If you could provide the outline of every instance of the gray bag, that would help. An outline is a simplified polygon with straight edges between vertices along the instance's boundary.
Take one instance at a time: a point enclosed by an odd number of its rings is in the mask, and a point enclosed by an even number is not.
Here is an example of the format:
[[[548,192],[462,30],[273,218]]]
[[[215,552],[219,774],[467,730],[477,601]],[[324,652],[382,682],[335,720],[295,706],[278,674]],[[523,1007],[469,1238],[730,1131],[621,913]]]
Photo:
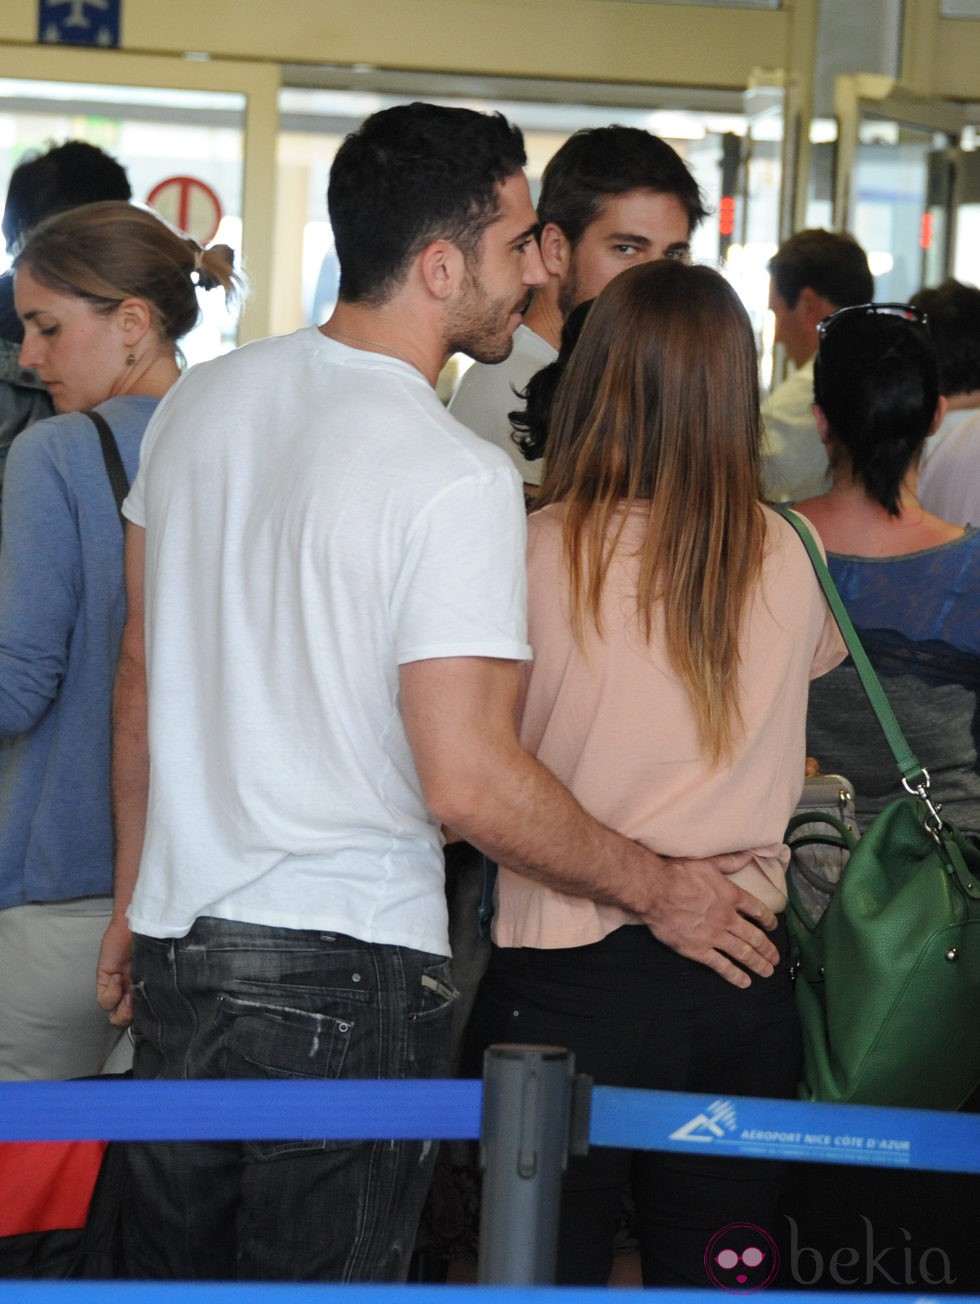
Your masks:
[[[792,852],[787,875],[792,878],[801,905],[809,917],[812,927],[820,919],[834,892],[847,858],[847,852],[830,840],[820,837],[827,832],[824,820],[815,821],[814,816],[830,816],[857,837],[858,833],[852,784],[844,776],[837,774],[822,774],[806,778],[801,798],[784,837]]]

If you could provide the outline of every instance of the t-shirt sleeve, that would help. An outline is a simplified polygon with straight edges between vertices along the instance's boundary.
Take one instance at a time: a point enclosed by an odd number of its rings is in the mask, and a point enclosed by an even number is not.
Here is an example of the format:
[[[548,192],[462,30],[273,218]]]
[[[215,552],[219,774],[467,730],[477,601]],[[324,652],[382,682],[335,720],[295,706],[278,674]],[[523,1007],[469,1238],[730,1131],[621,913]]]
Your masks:
[[[811,680],[822,676],[841,663],[848,655],[846,645],[815,572],[807,554],[807,564],[811,570],[816,588],[816,601],[822,619],[810,672]],[[807,526],[826,564],[826,549],[815,526],[801,513],[796,513]],[[803,542],[797,538],[797,542],[801,547]]]
[[[525,551],[526,522],[519,480],[513,469],[500,467],[460,477],[441,492],[419,514],[409,534],[392,601],[398,664],[427,659],[472,656],[527,660],[532,656],[527,640]]]
[[[809,679],[816,679],[835,667],[847,656],[847,650],[803,541],[790,523],[778,513],[767,510],[769,529],[775,531],[777,553],[782,559],[775,570],[776,584],[769,594],[768,600],[781,623],[789,622],[788,627],[796,630],[795,639],[806,639],[805,646],[813,649],[810,661]],[[826,550],[815,526],[801,511],[793,511],[794,515],[807,527],[822,557],[826,560]]]
[[[147,470],[158,433],[165,421],[175,389],[180,386],[183,376],[168,392],[159,403],[150,419],[140,446],[140,455],[138,469],[122,506],[122,511],[127,520],[141,527],[146,528],[146,482]]]
[[[809,678],[815,679],[827,673],[842,662],[847,657],[847,649],[830,609],[826,606],[823,622],[813,660]]]
[[[146,463],[144,450],[141,450],[139,467],[122,506],[122,511],[127,520],[141,527],[145,527],[145,467]]]

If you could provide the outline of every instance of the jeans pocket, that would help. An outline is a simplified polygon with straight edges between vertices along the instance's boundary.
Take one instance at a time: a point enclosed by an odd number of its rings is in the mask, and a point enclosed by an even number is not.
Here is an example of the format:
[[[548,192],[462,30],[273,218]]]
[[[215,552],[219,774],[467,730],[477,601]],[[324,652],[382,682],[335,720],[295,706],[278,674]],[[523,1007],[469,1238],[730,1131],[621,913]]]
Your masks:
[[[287,1006],[253,1002],[223,995],[219,998],[216,1017],[220,1030],[223,1076],[230,1078],[334,1079],[341,1075],[354,1026],[353,1018],[299,1010]],[[285,1140],[256,1141],[245,1144],[249,1153],[261,1159],[319,1151],[350,1142],[330,1143],[323,1139]]]
[[[354,1026],[353,1018],[302,1010],[283,1005],[247,1001],[223,994],[218,1001],[217,1020],[220,1027],[226,1077],[336,1078],[340,1076]]]
[[[405,1022],[405,1076],[423,1078],[442,1076],[448,1073],[452,1019],[459,995],[453,983],[450,962],[442,959],[424,963],[418,973],[417,985],[413,983],[409,990],[414,990],[414,998],[410,997]]]
[[[453,982],[450,961],[444,960],[426,966],[422,971],[420,979],[419,1000],[417,1006],[409,1012],[409,1020],[414,1023],[436,1020],[449,1015],[459,996]]]
[[[139,1054],[141,1062],[140,1077],[161,1078],[166,1075],[167,1056],[165,1052],[166,1041],[163,1023],[148,994],[146,983],[138,979],[132,986],[133,1012],[132,1034],[134,1053]]]

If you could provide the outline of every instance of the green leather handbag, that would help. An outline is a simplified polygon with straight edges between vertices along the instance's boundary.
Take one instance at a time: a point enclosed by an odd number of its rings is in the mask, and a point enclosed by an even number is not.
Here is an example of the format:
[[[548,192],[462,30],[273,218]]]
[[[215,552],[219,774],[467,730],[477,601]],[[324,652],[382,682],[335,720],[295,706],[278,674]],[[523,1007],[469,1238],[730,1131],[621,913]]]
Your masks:
[[[954,1110],[980,1085],[980,851],[945,818],[930,794],[928,773],[910,750],[813,539],[798,516],[782,512],[802,538],[859,675],[891,749],[908,796],[895,800],[874,818],[858,840],[842,822],[824,815],[820,831],[807,830],[802,839],[839,847],[849,854],[837,888],[819,920],[814,922],[790,879],[788,919],[794,948],[795,988],[804,1041],[804,1069],[799,1091],[803,1099]]]

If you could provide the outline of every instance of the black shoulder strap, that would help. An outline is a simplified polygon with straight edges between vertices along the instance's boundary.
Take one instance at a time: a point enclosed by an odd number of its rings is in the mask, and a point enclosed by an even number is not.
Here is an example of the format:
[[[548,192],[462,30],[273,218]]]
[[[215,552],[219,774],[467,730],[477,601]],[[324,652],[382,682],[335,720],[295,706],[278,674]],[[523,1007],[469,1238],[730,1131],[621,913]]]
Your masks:
[[[106,470],[115,499],[121,522],[125,530],[125,518],[122,511],[122,504],[129,491],[129,481],[112,431],[105,419],[98,412],[89,411],[85,413],[97,428]]]

